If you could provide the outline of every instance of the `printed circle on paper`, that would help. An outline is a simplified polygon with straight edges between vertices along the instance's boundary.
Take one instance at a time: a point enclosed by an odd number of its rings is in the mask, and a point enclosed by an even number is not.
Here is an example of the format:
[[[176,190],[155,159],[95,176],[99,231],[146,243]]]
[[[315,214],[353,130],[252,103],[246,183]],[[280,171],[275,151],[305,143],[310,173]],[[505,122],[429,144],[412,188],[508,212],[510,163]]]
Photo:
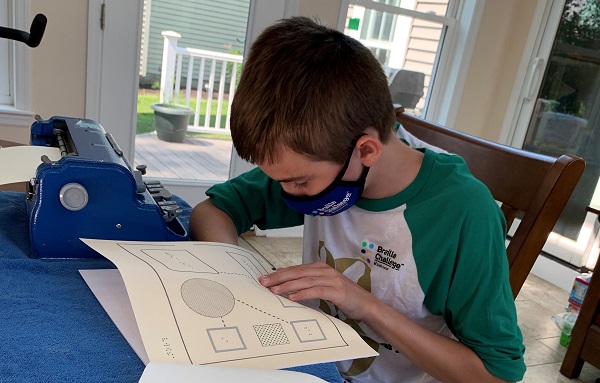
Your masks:
[[[199,278],[194,278],[184,282],[181,287],[181,295],[183,300],[189,308],[199,314],[207,317],[216,318],[225,316],[233,310],[235,303],[235,298],[229,289],[223,285],[217,282],[211,280]]]

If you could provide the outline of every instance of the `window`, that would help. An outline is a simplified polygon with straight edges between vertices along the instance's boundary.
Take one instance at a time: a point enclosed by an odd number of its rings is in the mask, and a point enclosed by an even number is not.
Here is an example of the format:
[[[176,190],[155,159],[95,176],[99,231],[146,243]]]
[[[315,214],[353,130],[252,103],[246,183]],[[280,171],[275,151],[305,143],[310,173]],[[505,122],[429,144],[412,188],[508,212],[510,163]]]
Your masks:
[[[396,74],[404,76],[401,82],[396,81],[391,83],[392,93],[395,103],[402,105],[410,112],[418,116],[422,115],[428,95],[428,88],[435,74],[435,64],[443,43],[445,29],[454,21],[450,18],[446,18],[449,0],[440,0],[434,3],[416,0],[381,0],[366,4],[349,4],[348,19],[354,21],[354,31],[346,27],[345,33],[356,38],[369,48],[385,69],[391,81]],[[410,15],[403,14],[405,9],[413,11]],[[408,90],[403,87],[415,82]],[[392,6],[383,9],[380,5]],[[401,85],[403,89],[392,89]]]
[[[458,106],[466,72],[471,54],[484,5],[480,2],[469,0],[344,0],[342,4],[339,29],[348,35],[358,40],[371,50],[382,65],[388,76],[395,104],[401,104],[410,113],[447,125],[452,126]],[[394,90],[398,83],[403,89]]]
[[[556,157],[566,152],[582,157],[586,162],[586,170],[543,248],[544,252],[577,267],[585,266],[592,269],[598,260],[598,244],[599,236],[596,215],[586,211],[587,206],[597,206],[600,202],[600,157],[597,148],[600,141],[598,126],[600,119],[600,99],[597,94],[600,83],[599,25],[600,15],[597,2],[573,0],[555,0],[538,5],[520,66],[504,121],[501,142],[530,151]],[[553,280],[559,273],[551,267],[537,269]]]
[[[10,63],[10,59],[11,55],[9,49],[9,41],[5,39],[0,39],[0,105],[12,105],[12,99],[10,90],[11,86],[9,73],[11,72]],[[0,26],[9,27],[9,17],[8,0],[0,0]]]
[[[30,84],[29,47],[24,44],[5,39],[0,39],[0,127],[6,126],[11,127],[22,127],[29,126],[32,114],[30,110]],[[31,23],[29,12],[29,0],[0,0],[0,25],[11,28],[29,31]]]

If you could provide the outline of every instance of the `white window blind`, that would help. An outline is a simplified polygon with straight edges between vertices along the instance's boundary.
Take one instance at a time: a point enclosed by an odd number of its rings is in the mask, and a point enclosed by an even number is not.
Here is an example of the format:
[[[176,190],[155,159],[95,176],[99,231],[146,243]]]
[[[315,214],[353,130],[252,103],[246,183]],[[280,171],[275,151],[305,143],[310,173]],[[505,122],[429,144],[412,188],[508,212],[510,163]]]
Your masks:
[[[20,42],[0,38],[0,129],[7,127],[11,129],[18,127],[29,127],[32,119],[30,85],[31,72],[29,56],[31,48]],[[28,32],[31,24],[31,19],[29,11],[29,0],[0,0],[0,26],[7,27]]]
[[[9,50],[10,44],[8,39],[0,39],[0,105],[12,105],[13,103],[11,88],[11,74],[12,70],[11,65],[11,53]],[[0,26],[5,27],[12,27],[9,23],[10,19],[9,16],[10,12],[8,0],[0,0]]]

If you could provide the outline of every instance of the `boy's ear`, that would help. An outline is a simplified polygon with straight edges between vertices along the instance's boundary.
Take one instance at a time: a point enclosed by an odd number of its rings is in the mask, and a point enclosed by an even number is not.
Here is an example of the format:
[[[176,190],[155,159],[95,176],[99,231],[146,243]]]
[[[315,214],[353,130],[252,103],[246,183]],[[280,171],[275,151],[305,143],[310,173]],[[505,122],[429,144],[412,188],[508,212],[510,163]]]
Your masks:
[[[367,167],[371,167],[378,160],[382,153],[383,145],[379,139],[377,134],[371,135],[370,133],[359,138],[357,145],[359,151],[362,164]]]

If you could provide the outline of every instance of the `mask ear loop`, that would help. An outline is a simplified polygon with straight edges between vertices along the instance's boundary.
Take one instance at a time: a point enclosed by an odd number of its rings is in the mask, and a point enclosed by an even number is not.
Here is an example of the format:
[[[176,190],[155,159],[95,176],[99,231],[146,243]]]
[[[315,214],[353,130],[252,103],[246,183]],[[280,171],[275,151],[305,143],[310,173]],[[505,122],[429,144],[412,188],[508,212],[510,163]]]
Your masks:
[[[361,196],[364,189],[366,183],[366,179],[368,175],[370,168],[371,167],[364,166],[364,168],[359,179],[361,180],[360,194]]]
[[[359,194],[360,195],[362,195],[366,183],[366,179],[368,175],[370,168],[371,167],[365,166],[363,164],[363,170],[359,179],[361,183]],[[354,148],[359,139],[364,136],[368,134],[364,133],[363,133],[357,137],[354,141],[353,147],[352,151]],[[350,155],[349,159],[352,157]],[[349,161],[348,160],[348,163],[349,165]]]
[[[353,183],[356,181],[342,181],[342,179],[345,174],[350,163],[355,146],[359,139],[363,136],[368,135],[365,133],[363,133],[358,136],[352,141],[352,146],[345,163],[343,167],[338,174],[334,180],[331,184],[318,194],[311,196],[298,196],[292,195],[286,192],[282,188],[281,194],[284,198],[295,201],[305,201],[314,199],[319,198],[327,193],[334,188],[336,184],[341,183]],[[360,192],[362,195],[362,189],[364,189],[364,181],[368,172],[369,168],[365,166],[365,168],[361,174],[361,178],[363,181]]]
[[[351,147],[350,151],[349,151],[347,159],[343,167],[338,174],[338,175],[334,180],[334,182],[341,181],[347,170],[351,161],[353,152],[359,139],[364,136],[368,134],[364,133],[363,133],[358,136],[352,140]]]

